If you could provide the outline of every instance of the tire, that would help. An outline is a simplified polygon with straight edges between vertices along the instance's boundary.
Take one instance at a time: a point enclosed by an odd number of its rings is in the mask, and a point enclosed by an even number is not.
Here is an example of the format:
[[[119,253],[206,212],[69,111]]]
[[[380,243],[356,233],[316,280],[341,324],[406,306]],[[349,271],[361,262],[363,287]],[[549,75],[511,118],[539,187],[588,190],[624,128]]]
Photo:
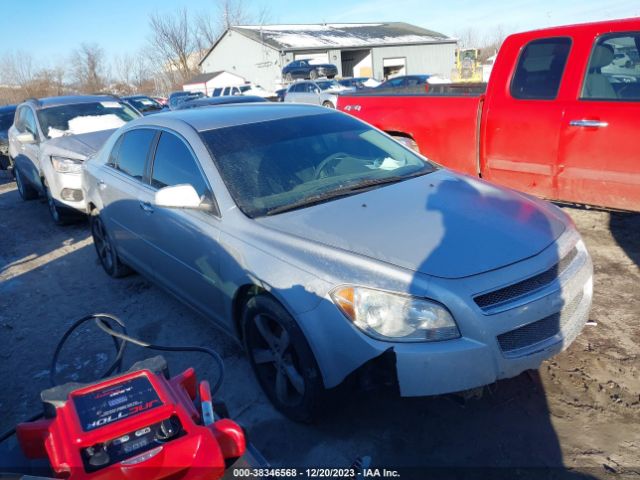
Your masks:
[[[318,78],[318,74],[316,70],[314,69],[315,70],[311,70],[309,75],[311,80],[314,80]]]
[[[19,194],[23,200],[27,201],[32,200],[38,197],[38,193],[36,189],[26,181],[18,168],[14,168],[14,175]]]
[[[128,275],[132,273],[132,269],[126,265],[121,261],[96,208],[91,212],[90,221],[90,227],[93,240],[97,255],[104,270],[108,275],[114,278],[120,278]]]
[[[334,109],[335,109],[335,107],[332,102],[328,101],[324,101],[322,105],[327,108]]]
[[[319,369],[314,356],[302,331],[292,317],[281,304],[269,295],[260,294],[249,299],[243,312],[242,321],[242,330],[244,346],[257,379],[263,390],[274,406],[287,417],[298,422],[310,422],[317,418],[320,412],[320,406],[324,401],[326,394]]]
[[[45,190],[45,196],[47,203],[48,210],[50,214],[52,219],[56,225],[62,226],[71,223],[75,220],[77,220],[77,216],[74,215],[70,212],[64,207],[60,206],[56,200],[53,197],[46,181],[42,182]]]

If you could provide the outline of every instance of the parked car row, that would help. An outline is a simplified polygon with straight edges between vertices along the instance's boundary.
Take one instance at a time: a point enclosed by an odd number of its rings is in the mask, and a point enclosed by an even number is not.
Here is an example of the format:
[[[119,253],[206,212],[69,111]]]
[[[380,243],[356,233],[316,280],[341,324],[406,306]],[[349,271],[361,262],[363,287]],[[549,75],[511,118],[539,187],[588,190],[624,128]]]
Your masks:
[[[16,107],[15,105],[10,105],[8,106],[0,107],[0,169],[5,170],[10,167],[9,147],[8,138],[8,131],[12,124],[14,118]]]
[[[225,329],[243,344],[260,385],[276,407],[294,420],[309,420],[319,412],[329,391],[349,378],[362,377],[396,386],[402,396],[439,394],[473,388],[538,367],[543,360],[567,347],[579,333],[588,315],[592,293],[592,265],[587,251],[569,217],[554,205],[443,169],[384,133],[347,114],[318,106],[296,104],[287,92],[287,104],[273,104],[259,97],[226,96],[185,100],[168,112],[143,116],[122,99],[106,96],[57,97],[26,101],[18,107],[8,138],[19,192],[24,200],[46,196],[53,220],[63,224],[71,213],[88,215],[96,252],[104,271],[115,278],[137,270]],[[313,87],[317,97],[343,87],[332,80],[294,83]]]

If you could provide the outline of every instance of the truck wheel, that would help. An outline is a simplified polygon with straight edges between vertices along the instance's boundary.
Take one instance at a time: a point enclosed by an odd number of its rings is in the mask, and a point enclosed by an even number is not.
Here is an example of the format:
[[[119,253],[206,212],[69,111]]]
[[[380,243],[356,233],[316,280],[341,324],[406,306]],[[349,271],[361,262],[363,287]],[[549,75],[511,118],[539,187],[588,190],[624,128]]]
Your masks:
[[[332,102],[328,101],[324,101],[322,105],[327,108],[334,109],[335,109],[335,107]]]
[[[38,197],[38,193],[36,189],[27,182],[23,177],[18,168],[14,168],[14,174],[18,191],[22,199],[26,201],[34,199]]]
[[[53,197],[46,181],[46,179],[43,183],[45,191],[46,199],[49,212],[55,224],[60,226],[69,224],[70,223],[77,218],[70,213],[65,207],[60,206],[56,200]]]
[[[90,221],[90,227],[93,240],[97,255],[103,268],[108,275],[114,278],[120,278],[132,273],[132,270],[120,260],[116,250],[112,243],[109,236],[96,208],[91,212]]]
[[[318,366],[305,337],[298,325],[285,308],[269,295],[260,294],[250,298],[245,307],[242,318],[242,328],[244,345],[249,357],[250,363],[263,390],[274,406],[281,412],[292,420],[300,422],[312,422],[319,413],[325,391]]]

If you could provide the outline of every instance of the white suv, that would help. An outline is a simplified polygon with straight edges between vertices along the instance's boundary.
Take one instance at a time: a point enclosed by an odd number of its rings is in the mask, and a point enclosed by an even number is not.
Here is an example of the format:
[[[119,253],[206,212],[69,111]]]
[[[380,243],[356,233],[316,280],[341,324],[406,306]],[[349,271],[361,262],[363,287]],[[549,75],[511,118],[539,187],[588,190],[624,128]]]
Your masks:
[[[133,107],[113,96],[67,96],[27,100],[18,106],[13,124],[8,131],[9,155],[14,166],[13,170],[20,195],[25,200],[35,199],[38,195],[46,196],[51,216],[56,223],[63,224],[76,217],[78,212],[86,213],[86,203],[83,195],[81,170],[84,161],[96,152],[116,129],[129,121],[142,116]]]

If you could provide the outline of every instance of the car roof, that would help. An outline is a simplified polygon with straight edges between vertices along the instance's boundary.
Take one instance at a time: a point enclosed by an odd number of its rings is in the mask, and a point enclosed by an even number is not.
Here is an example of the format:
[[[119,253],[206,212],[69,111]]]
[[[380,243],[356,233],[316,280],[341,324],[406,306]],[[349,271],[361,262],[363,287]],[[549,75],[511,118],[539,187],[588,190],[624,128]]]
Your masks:
[[[41,109],[55,106],[59,106],[106,101],[119,101],[119,98],[111,95],[71,95],[67,96],[45,97],[37,99],[28,99],[23,103],[30,103],[37,109]]]
[[[189,125],[198,132],[209,130],[247,124],[266,122],[283,119],[315,115],[323,115],[336,114],[335,110],[319,106],[299,104],[289,104],[266,102],[257,102],[253,103],[233,104],[220,105],[215,108],[191,108],[152,115],[134,120],[127,125],[132,127],[139,126],[163,126],[170,127],[176,123],[183,123]]]
[[[152,98],[148,96],[140,94],[135,94],[137,95],[132,95],[121,97],[124,99],[129,99],[146,98]]]

